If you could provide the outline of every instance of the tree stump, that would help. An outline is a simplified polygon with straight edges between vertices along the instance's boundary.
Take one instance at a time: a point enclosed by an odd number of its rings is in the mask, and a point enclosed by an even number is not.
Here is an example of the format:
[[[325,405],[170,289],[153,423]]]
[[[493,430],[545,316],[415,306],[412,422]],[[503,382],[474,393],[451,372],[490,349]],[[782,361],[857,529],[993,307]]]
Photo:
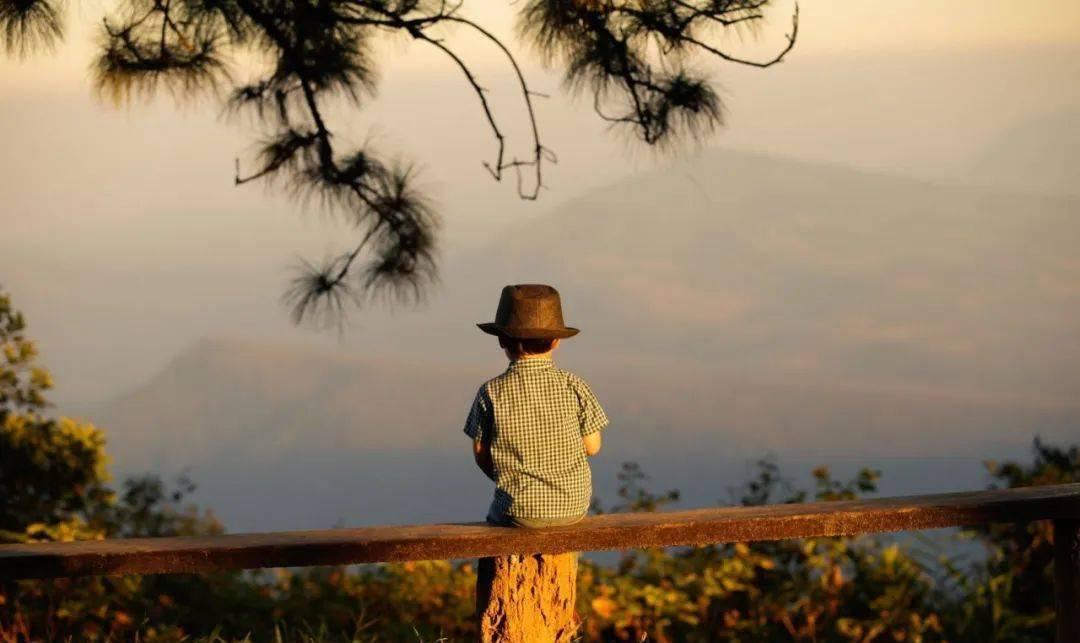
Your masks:
[[[574,610],[576,595],[577,553],[567,553],[555,555],[532,554],[479,559],[476,594],[480,636],[481,643],[569,643],[577,633],[579,621]]]

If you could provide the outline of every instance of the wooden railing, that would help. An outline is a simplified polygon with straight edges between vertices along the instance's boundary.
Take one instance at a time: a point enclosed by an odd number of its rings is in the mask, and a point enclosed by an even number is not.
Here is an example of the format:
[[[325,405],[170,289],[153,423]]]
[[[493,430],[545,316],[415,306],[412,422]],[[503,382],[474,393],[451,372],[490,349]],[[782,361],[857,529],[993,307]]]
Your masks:
[[[719,508],[672,512],[602,515],[586,519],[574,525],[536,530],[495,527],[476,523],[378,527],[181,538],[150,538],[6,545],[0,546],[0,579],[46,578],[93,575],[182,573],[267,567],[327,565],[439,559],[504,557],[514,554],[542,554],[850,535],[1039,520],[1055,521],[1055,587],[1058,642],[1080,643],[1080,483],[1026,488],[821,503]]]

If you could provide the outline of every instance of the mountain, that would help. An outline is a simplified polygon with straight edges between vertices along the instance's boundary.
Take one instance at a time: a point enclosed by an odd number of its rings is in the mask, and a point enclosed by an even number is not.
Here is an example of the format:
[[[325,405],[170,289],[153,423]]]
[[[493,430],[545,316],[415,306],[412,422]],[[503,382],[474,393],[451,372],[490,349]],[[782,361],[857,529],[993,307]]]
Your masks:
[[[415,451],[445,454],[463,450],[459,429],[478,385],[503,367],[493,361],[485,371],[475,366],[436,367],[391,363],[311,349],[226,339],[199,341],[143,386],[106,405],[93,415],[108,431],[110,450],[126,470],[179,470],[186,466],[249,464],[270,466],[299,454],[354,454]],[[675,457],[692,442],[706,451],[750,457],[767,452],[824,457],[959,455],[975,445],[985,450],[1027,444],[1035,430],[1062,438],[1080,417],[1080,404],[1051,404],[927,393],[900,393],[812,384],[775,384],[691,366],[665,371],[647,363],[576,369],[590,380],[618,430],[611,448],[625,458],[647,457],[651,452]],[[933,450],[926,446],[933,435]]]
[[[109,438],[109,450],[121,473],[188,471],[202,489],[199,500],[218,509],[232,528],[258,529],[432,520],[459,520],[475,514],[490,494],[485,478],[474,469],[460,428],[476,386],[500,367],[438,367],[390,363],[305,348],[220,339],[197,342],[146,384],[93,414]],[[877,466],[889,472],[886,489],[903,492],[956,489],[980,485],[981,459],[1021,454],[1035,433],[1056,441],[1075,434],[1080,408],[923,394],[901,394],[765,383],[691,367],[671,373],[641,363],[636,367],[579,369],[591,382],[612,420],[602,457],[593,464],[599,493],[611,499],[617,466],[623,461],[639,461],[661,485],[681,488],[688,504],[712,503],[745,477],[746,463],[771,452],[799,473],[823,463],[840,467]]]
[[[680,163],[593,191],[448,262],[442,283],[422,308],[404,313],[361,312],[355,334],[364,352],[345,342],[334,348],[234,339],[205,340],[182,352],[155,377],[90,414],[107,432],[120,471],[175,471],[189,466],[208,500],[238,528],[324,526],[339,519],[357,523],[454,519],[475,515],[490,490],[473,467],[459,427],[477,386],[504,366],[498,348],[472,324],[491,319],[502,284],[540,281],[554,283],[563,293],[567,322],[583,329],[559,350],[560,363],[588,379],[614,422],[596,470],[598,491],[610,498],[618,462],[639,460],[661,486],[682,488],[688,505],[715,502],[729,485],[746,478],[745,462],[771,452],[801,472],[823,462],[839,469],[871,464],[886,469],[886,490],[910,493],[981,485],[981,459],[1021,456],[1034,435],[1075,443],[1080,420],[1080,201],[942,184],[714,149]]]
[[[1080,105],[1068,109],[1060,109],[1038,116],[1021,119],[988,142],[965,163],[956,169],[954,176],[979,185],[994,186],[1033,193],[1066,196],[1074,198],[1080,197]]]
[[[204,339],[179,355],[144,386],[109,403],[103,412],[125,463],[144,463],[147,468],[205,462],[227,452],[232,457],[261,463],[295,451],[412,449],[424,446],[452,420],[460,424],[457,411],[449,416],[447,400],[460,400],[475,392],[480,375],[447,368],[415,366],[237,339]]]
[[[570,320],[585,329],[572,350],[590,363],[602,363],[625,356],[667,363],[696,363],[723,372],[798,383],[805,381],[887,390],[977,395],[1059,403],[1080,398],[1080,200],[950,185],[713,149],[662,170],[593,191],[546,216],[528,221],[498,242],[473,254],[463,277],[447,283],[446,291],[472,315],[493,310],[498,287],[508,282],[543,281],[562,286]]]

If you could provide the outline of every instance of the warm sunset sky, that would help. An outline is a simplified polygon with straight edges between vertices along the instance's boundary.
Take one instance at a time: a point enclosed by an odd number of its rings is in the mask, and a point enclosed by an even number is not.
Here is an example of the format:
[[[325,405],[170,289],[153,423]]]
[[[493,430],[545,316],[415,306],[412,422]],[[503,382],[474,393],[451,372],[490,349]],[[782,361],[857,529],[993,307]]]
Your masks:
[[[55,52],[13,61],[0,55],[0,286],[23,312],[55,378],[57,409],[104,425],[120,472],[193,465],[209,505],[222,510],[232,528],[295,528],[345,520],[458,519],[468,511],[457,483],[479,485],[461,444],[460,417],[482,375],[505,366],[497,346],[473,324],[491,318],[502,284],[549,279],[563,291],[568,321],[584,332],[560,349],[559,362],[587,377],[609,408],[614,427],[601,480],[620,459],[639,461],[694,503],[708,502],[740,473],[716,462],[774,451],[809,459],[826,452],[876,467],[897,454],[918,457],[894,492],[939,491],[980,484],[981,457],[1021,455],[1035,432],[1074,443],[1080,405],[1080,0],[803,0],[798,44],[784,63],[763,71],[702,58],[697,63],[716,78],[726,107],[726,126],[674,159],[631,144],[594,115],[591,100],[571,97],[513,36],[513,10],[526,0],[466,1],[464,11],[511,42],[535,90],[551,95],[535,103],[543,142],[559,155],[538,202],[521,201],[511,185],[494,183],[481,166],[495,147],[474,96],[454,65],[418,44],[397,40],[382,48],[378,96],[360,108],[331,114],[338,140],[372,143],[381,155],[413,161],[444,222],[440,241],[442,280],[423,306],[388,311],[376,305],[354,313],[344,334],[294,326],[279,299],[298,256],[316,260],[346,248],[357,232],[262,185],[233,186],[235,158],[246,164],[260,131],[222,118],[214,100],[178,107],[167,97],[118,108],[95,98],[88,76],[98,26],[110,0],[66,0],[70,38]],[[527,153],[529,137],[513,74],[485,44],[451,31],[446,37],[476,68],[516,153]],[[784,43],[793,4],[779,0],[756,42],[724,42],[747,55],[764,55]],[[390,481],[418,500],[405,506],[393,495],[364,493]],[[380,437],[437,453],[368,450]],[[408,516],[371,509],[374,495],[408,509]],[[941,455],[966,457],[965,470]]]
[[[874,52],[918,52],[980,48],[999,48],[1023,45],[1064,45],[1080,43],[1080,4],[1072,0],[1039,0],[1035,2],[1016,2],[1012,0],[960,0],[944,3],[933,0],[806,0],[801,3],[802,27],[799,56],[839,53],[866,54]],[[0,60],[0,95],[48,90],[69,90],[85,84],[85,72],[100,18],[112,4],[102,0],[84,0],[68,3],[69,40],[55,56],[37,56],[31,61]],[[473,0],[465,4],[464,13],[496,28],[503,35],[509,34],[513,19],[513,7],[508,2],[488,3]],[[772,31],[782,30],[790,2],[778,2],[772,12]]]
[[[56,52],[0,62],[0,283],[27,312],[66,393],[82,400],[100,399],[141,381],[187,345],[205,335],[267,333],[300,341],[313,334],[291,327],[276,298],[296,254],[316,258],[340,248],[340,233],[320,218],[298,216],[296,206],[277,193],[256,186],[232,187],[233,161],[249,151],[257,133],[218,118],[218,107],[210,102],[178,109],[167,98],[117,109],[94,98],[88,78],[95,32],[106,5],[98,0],[68,2],[69,38]],[[1080,97],[1080,2],[993,0],[807,0],[801,4],[800,42],[785,64],[763,71],[702,60],[721,82],[727,107],[727,127],[701,143],[938,180],[962,173],[987,145],[1030,120],[1075,123]],[[587,190],[667,162],[608,133],[586,100],[574,101],[560,92],[558,77],[537,68],[534,56],[517,47],[537,90],[552,94],[537,105],[545,142],[561,159],[547,174],[548,189],[538,203],[521,203],[510,185],[495,185],[479,166],[493,149],[475,100],[453,65],[420,47],[401,41],[386,45],[379,97],[363,110],[337,116],[355,140],[373,139],[380,150],[416,161],[445,218],[444,255],[464,255],[525,216],[540,216]],[[528,144],[510,73],[479,43],[449,35],[481,72],[510,131],[512,145]],[[512,5],[470,2],[465,11],[512,40]],[[790,27],[790,2],[778,2],[751,53],[776,47]],[[370,337],[352,335],[349,344],[378,343]]]

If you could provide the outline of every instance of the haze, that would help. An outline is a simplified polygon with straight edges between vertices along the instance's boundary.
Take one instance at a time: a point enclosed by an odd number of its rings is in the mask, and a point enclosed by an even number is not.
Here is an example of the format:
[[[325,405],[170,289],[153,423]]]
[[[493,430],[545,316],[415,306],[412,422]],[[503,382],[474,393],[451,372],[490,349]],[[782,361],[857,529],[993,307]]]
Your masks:
[[[379,97],[361,112],[341,113],[350,136],[419,163],[444,216],[442,282],[423,306],[390,311],[377,305],[355,313],[345,333],[292,326],[278,300],[297,256],[317,258],[338,249],[346,229],[317,211],[301,212],[280,193],[232,185],[234,159],[249,151],[257,133],[219,118],[212,101],[179,109],[166,99],[119,109],[95,100],[86,77],[100,5],[75,6],[68,42],[52,56],[0,61],[0,284],[23,310],[56,378],[59,410],[87,416],[105,428],[120,471],[197,467],[207,503],[223,508],[231,527],[302,527],[333,520],[414,519],[364,494],[329,494],[322,507],[303,507],[305,473],[321,462],[329,479],[318,484],[356,489],[387,479],[387,462],[420,493],[437,471],[484,495],[460,447],[459,409],[482,379],[502,367],[501,356],[471,324],[491,316],[502,283],[550,280],[565,294],[568,318],[586,331],[563,349],[560,360],[594,379],[621,430],[599,475],[610,474],[620,459],[636,458],[705,503],[744,471],[714,471],[770,451],[794,458],[906,464],[898,490],[978,483],[978,459],[1021,453],[1035,433],[1074,443],[1080,432],[1080,127],[1080,4],[1065,0],[1027,5],[1003,2],[810,2],[802,3],[801,42],[785,64],[763,71],[709,63],[725,87],[727,127],[676,158],[654,155],[607,131],[586,100],[574,100],[524,51],[535,88],[552,94],[539,105],[543,140],[560,155],[539,202],[521,202],[510,185],[492,182],[480,166],[494,148],[474,98],[454,69],[409,43],[389,43]],[[465,43],[518,146],[527,144],[511,78],[477,43]],[[409,413],[396,414],[376,381],[394,391],[425,382]],[[786,8],[779,6],[761,43],[745,45],[749,54],[766,50],[788,29]],[[474,12],[509,34],[511,13],[485,5]],[[446,518],[465,507],[440,499],[425,510]],[[390,429],[412,435],[399,450],[379,439]],[[961,459],[967,472],[944,480],[956,462],[934,467],[939,457]],[[273,520],[265,510],[275,497],[282,506]]]

